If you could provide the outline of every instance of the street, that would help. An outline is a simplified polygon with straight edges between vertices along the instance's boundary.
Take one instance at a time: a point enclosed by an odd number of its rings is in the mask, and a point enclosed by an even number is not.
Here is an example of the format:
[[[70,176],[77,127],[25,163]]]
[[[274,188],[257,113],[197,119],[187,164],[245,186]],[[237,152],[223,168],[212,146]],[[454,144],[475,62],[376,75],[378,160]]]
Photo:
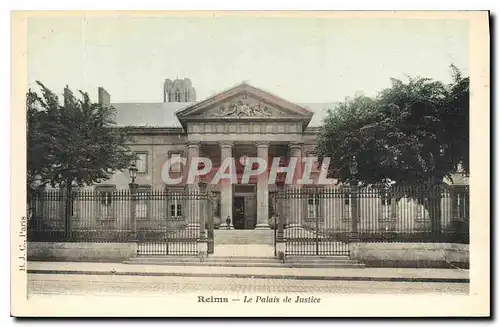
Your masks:
[[[127,295],[134,294],[144,296],[156,296],[169,293],[181,293],[205,291],[230,292],[267,292],[271,293],[280,292],[295,292],[345,294],[423,294],[427,293],[456,295],[463,295],[469,292],[469,283],[407,282],[351,281],[299,280],[290,279],[230,278],[200,277],[168,277],[146,276],[86,275],[28,274],[28,295],[51,295]]]

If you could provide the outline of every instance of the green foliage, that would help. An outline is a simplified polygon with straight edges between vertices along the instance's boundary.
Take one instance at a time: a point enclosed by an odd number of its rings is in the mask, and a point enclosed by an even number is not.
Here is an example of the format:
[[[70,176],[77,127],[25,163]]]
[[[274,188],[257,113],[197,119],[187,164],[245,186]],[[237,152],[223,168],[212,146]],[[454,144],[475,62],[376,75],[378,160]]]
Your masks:
[[[468,123],[469,109],[469,79],[461,76],[454,67],[454,82],[450,85],[424,78],[409,78],[408,82],[392,79],[392,86],[384,90],[374,99],[359,95],[335,106],[329,113],[320,131],[316,151],[320,157],[330,157],[330,174],[343,182],[352,178],[348,169],[354,156],[358,166],[357,179],[366,184],[379,183],[386,179],[399,183],[418,185],[431,181],[437,182],[457,171],[460,165],[468,171],[469,141]]]
[[[49,116],[47,112],[39,110],[38,105],[40,100],[37,94],[29,90],[27,94],[27,100],[26,104],[27,108],[27,176],[27,185],[28,189],[35,187],[36,176],[45,176],[54,159],[53,142],[52,135],[49,129],[45,128],[48,124],[49,120],[48,119]]]
[[[70,189],[73,184],[80,186],[92,184],[99,181],[109,179],[116,171],[127,169],[134,157],[126,144],[127,130],[116,128],[113,117],[115,112],[112,107],[91,102],[87,93],[80,92],[81,98],[76,98],[69,88],[65,87],[63,103],[59,103],[59,97],[41,83],[37,82],[41,89],[41,97],[30,90],[27,95],[28,125],[28,174],[30,181],[37,175],[41,177],[42,184],[49,184],[54,187],[63,187]]]

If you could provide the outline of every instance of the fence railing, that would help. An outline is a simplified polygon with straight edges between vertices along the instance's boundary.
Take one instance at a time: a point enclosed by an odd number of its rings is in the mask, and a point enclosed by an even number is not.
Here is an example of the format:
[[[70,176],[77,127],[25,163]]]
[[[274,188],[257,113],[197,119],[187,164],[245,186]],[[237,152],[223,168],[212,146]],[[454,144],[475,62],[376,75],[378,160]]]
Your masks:
[[[377,187],[360,187],[355,186],[324,188],[286,188],[274,194],[269,203],[274,206],[272,211],[282,219],[285,227],[300,225],[301,229],[311,233],[301,234],[285,233],[285,237],[303,239],[314,237],[332,241],[347,242],[354,237],[363,242],[391,241],[396,242],[409,241],[456,242],[467,243],[469,239],[469,188],[465,186],[452,187],[441,185],[430,188],[402,186],[385,188]],[[142,242],[160,241],[179,242],[193,242],[200,237],[199,231],[189,227],[190,223],[206,227],[217,206],[216,199],[196,190],[177,192],[139,188],[136,193],[126,190],[97,191],[93,190],[74,191],[69,199],[64,190],[54,190],[30,193],[28,197],[28,241],[123,242],[137,241]],[[214,235],[203,235],[209,239]]]
[[[199,219],[200,201],[206,201],[206,194],[198,191],[169,192],[164,190],[144,190],[138,189],[136,193],[126,190],[98,191],[91,190],[73,191],[70,200],[64,190],[53,190],[30,193],[28,197],[28,240],[33,241],[111,242],[124,242],[137,241],[141,242],[154,241],[184,242],[198,239],[199,234],[196,230],[188,228],[190,223],[196,223],[194,219]],[[66,211],[68,205],[70,209]]]
[[[299,223],[304,230],[311,232],[312,237],[342,241],[347,242],[354,237],[359,241],[370,242],[390,241],[395,242],[413,241],[418,242],[452,242],[469,243],[469,188],[465,186],[454,186],[438,185],[430,187],[399,186],[385,187],[372,186],[368,187],[349,186],[324,188],[304,187],[286,187],[276,195],[276,207],[286,226]]]

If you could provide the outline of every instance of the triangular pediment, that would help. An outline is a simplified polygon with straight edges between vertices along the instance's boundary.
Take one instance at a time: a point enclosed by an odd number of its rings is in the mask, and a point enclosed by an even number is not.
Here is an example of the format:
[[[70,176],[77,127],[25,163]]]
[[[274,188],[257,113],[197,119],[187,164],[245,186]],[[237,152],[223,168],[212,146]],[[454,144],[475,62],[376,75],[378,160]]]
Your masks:
[[[188,107],[176,113],[177,116],[181,122],[192,119],[213,119],[222,118],[226,119],[237,118],[254,119],[267,118],[294,118],[306,121],[309,121],[313,114],[311,111],[264,91],[244,83],[237,86]]]
[[[296,115],[296,113],[286,109],[271,105],[256,97],[245,94],[240,94],[230,98],[226,101],[222,101],[218,102],[214,105],[194,113],[193,114],[197,116],[212,117],[269,117],[292,116]]]

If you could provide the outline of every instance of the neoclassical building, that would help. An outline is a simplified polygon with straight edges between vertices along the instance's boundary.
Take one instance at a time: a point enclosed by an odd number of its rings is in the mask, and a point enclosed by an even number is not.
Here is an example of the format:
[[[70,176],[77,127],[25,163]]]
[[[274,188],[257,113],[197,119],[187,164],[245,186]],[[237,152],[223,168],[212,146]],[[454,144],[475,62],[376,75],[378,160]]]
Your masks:
[[[317,128],[326,111],[333,104],[295,104],[246,83],[240,84],[201,101],[196,101],[196,91],[189,79],[177,79],[173,81],[167,79],[164,84],[163,103],[113,103],[110,96],[103,88],[99,88],[99,102],[111,105],[116,109],[116,122],[118,126],[132,126],[130,148],[140,157],[137,162],[138,172],[137,182],[140,189],[190,188],[182,182],[177,185],[167,185],[162,177],[162,168],[168,159],[177,156],[186,158],[203,156],[211,159],[215,170],[226,157],[234,157],[237,164],[238,184],[208,185],[218,195],[220,202],[220,217],[230,217],[235,227],[244,229],[261,228],[269,228],[269,193],[275,191],[275,185],[270,185],[264,180],[251,179],[243,185],[240,180],[243,166],[240,158],[258,156],[262,158],[312,156],[315,148]],[[111,179],[95,186],[96,190],[109,190],[127,188],[130,181],[127,172],[115,174]],[[171,168],[170,175],[180,174],[181,166]]]
[[[139,192],[169,188],[183,190],[194,187],[181,182],[176,185],[167,185],[162,177],[163,166],[169,158],[182,157],[187,159],[195,157],[209,157],[215,170],[224,159],[231,156],[236,159],[238,178],[238,184],[223,183],[209,186],[210,190],[216,194],[219,202],[217,215],[222,226],[228,216],[235,229],[268,229],[274,206],[270,201],[270,194],[276,191],[276,184],[268,184],[266,180],[255,178],[241,182],[244,157],[283,158],[283,166],[287,166],[287,158],[313,156],[317,140],[318,128],[332,103],[293,103],[246,83],[239,84],[201,101],[197,101],[195,88],[189,79],[177,79],[173,81],[167,79],[164,84],[163,95],[164,102],[158,103],[113,103],[111,97],[103,88],[99,88],[99,102],[116,108],[116,125],[131,127],[130,148],[139,156],[137,161]],[[320,215],[336,220],[334,225],[340,230],[349,230],[349,198],[331,198],[318,204],[319,199],[306,199],[300,209],[290,209],[289,223],[302,224],[307,217]],[[425,221],[426,213],[421,206],[396,208],[394,203],[380,203],[375,200],[377,204],[361,205],[360,217],[365,213],[373,214],[373,205],[381,212],[381,222],[393,221],[393,229],[398,216],[408,218],[418,225]],[[110,179],[91,188],[104,193],[127,188],[130,180],[127,172],[119,172]],[[169,216],[185,217],[185,204],[177,203],[167,209]],[[174,164],[169,172],[172,177],[181,175],[182,167]],[[99,212],[107,211],[108,200],[104,196]],[[449,208],[451,199],[443,199],[443,208]],[[312,178],[318,177],[319,169],[313,169]],[[451,215],[451,210],[444,210],[444,214]],[[144,203],[144,215],[149,214]],[[464,181],[454,180],[459,184]]]

